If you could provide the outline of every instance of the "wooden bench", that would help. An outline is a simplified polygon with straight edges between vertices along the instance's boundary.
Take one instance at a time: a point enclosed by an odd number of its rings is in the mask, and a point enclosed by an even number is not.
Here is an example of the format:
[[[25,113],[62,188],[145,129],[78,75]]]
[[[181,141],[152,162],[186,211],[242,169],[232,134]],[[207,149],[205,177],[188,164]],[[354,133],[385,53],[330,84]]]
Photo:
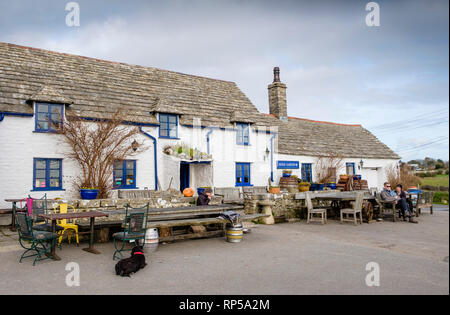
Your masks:
[[[149,209],[147,228],[158,228],[160,232],[159,242],[163,242],[187,239],[200,238],[216,236],[223,236],[225,231],[225,227],[228,221],[219,217],[220,213],[226,210],[231,210],[238,211],[243,210],[243,206],[228,204],[220,204],[222,205],[181,207],[173,208],[155,208]],[[111,227],[122,227],[123,221],[110,221],[101,221],[95,222],[95,227],[103,230],[100,237],[104,238]],[[249,221],[264,217],[267,215],[259,214],[240,215],[240,221]],[[109,214],[125,214],[125,209],[117,209],[115,210],[103,211]],[[80,230],[89,229],[89,223],[78,223]],[[199,231],[192,231],[192,226],[205,226]]]
[[[417,216],[421,215],[421,210],[424,208],[430,208],[430,214],[433,214],[433,204],[434,192],[430,191],[426,191],[419,194],[417,202],[415,206],[416,217]]]

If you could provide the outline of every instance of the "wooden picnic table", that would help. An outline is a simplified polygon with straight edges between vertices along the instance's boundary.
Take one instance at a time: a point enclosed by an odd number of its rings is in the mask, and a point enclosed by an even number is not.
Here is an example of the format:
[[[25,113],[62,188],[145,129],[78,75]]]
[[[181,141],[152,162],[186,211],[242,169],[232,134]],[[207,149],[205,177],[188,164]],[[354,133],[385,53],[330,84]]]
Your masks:
[[[26,202],[27,199],[25,198],[20,198],[18,199],[4,199],[4,201],[13,203],[12,204],[11,213],[11,225],[10,230],[14,232],[17,231],[16,226],[15,218],[15,214],[17,210],[17,202]]]
[[[97,211],[89,211],[85,212],[81,212],[65,213],[61,214],[57,213],[49,214],[40,214],[39,216],[45,219],[52,220],[52,232],[56,234],[56,226],[57,220],[69,219],[84,218],[90,218],[90,240],[88,248],[82,248],[86,251],[95,254],[99,254],[100,252],[96,250],[93,246],[94,240],[94,225],[96,217],[107,217],[109,214]],[[62,260],[55,252],[56,245],[55,238],[52,243],[52,248],[51,255],[53,259],[58,260]]]

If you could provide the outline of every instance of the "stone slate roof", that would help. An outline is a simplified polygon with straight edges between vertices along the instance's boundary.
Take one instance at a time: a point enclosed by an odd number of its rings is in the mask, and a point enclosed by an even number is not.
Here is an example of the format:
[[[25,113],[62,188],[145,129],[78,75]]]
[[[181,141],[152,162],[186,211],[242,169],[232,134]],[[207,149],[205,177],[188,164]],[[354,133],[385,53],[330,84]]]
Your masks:
[[[268,114],[262,114],[272,126],[277,126],[279,134],[278,143],[279,153],[284,154],[314,156],[331,154],[338,154],[347,157],[360,158],[399,159],[400,157],[384,144],[380,141],[371,133],[360,125],[341,124],[290,117],[286,123]]]
[[[67,113],[74,112],[84,117],[97,118],[107,118],[119,107],[125,109],[133,123],[159,124],[155,113],[159,112],[180,114],[180,124],[192,125],[194,118],[201,117],[203,126],[232,127],[235,121],[252,123],[256,127],[279,127],[278,153],[297,155],[321,155],[331,151],[340,153],[348,157],[400,158],[369,132],[360,126],[354,126],[317,122],[300,119],[291,118],[284,122],[270,115],[261,114],[234,82],[225,81],[190,75],[155,68],[108,61],[4,43],[0,43],[0,112],[33,113],[30,101],[41,101],[67,104]]]

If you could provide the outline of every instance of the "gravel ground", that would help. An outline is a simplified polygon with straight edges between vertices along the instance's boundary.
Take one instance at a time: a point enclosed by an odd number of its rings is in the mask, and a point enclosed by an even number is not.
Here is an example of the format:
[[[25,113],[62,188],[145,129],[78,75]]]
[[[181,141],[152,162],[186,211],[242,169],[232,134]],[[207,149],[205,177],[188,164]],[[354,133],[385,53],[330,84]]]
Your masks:
[[[113,243],[97,244],[100,255],[89,254],[76,246],[66,244],[59,253],[61,261],[44,260],[33,267],[31,258],[26,259],[19,265],[18,261],[21,251],[17,246],[16,235],[9,233],[7,229],[0,230],[0,294],[127,294],[131,293],[150,294],[443,294],[449,295],[449,216],[448,207],[439,207],[433,216],[426,213],[419,217],[419,224],[400,222],[395,223],[387,221],[355,226],[330,220],[328,225],[307,224],[303,222],[253,226],[251,234],[246,234],[243,243],[226,243],[223,238],[192,240],[160,245],[154,253],[147,250],[146,255],[149,265],[130,278],[123,278],[114,276]],[[380,285],[369,287],[365,281],[367,275],[366,266],[368,262],[376,262],[380,268]],[[69,262],[76,262],[80,268],[80,286],[66,286],[66,276],[70,273],[64,269]]]

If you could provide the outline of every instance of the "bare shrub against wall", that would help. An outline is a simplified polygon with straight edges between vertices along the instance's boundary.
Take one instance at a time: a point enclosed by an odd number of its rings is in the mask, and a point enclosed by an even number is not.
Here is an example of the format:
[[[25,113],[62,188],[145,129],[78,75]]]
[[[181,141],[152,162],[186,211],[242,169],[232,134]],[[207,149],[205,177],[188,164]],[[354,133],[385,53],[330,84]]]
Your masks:
[[[147,149],[143,144],[136,141],[140,132],[138,127],[125,124],[125,115],[119,108],[106,119],[97,120],[94,122],[87,121],[72,113],[66,116],[66,120],[57,130],[63,137],[64,142],[69,145],[70,151],[66,153],[67,157],[76,161],[80,168],[81,174],[75,179],[75,184],[78,189],[83,187],[90,188],[95,188],[99,190],[98,198],[108,198],[113,186],[112,174],[115,161],[120,161],[139,154]]]
[[[323,155],[318,157],[316,161],[316,167],[315,165],[316,173],[317,183],[321,183],[325,184],[329,182],[336,182],[336,174],[337,170],[341,168],[343,158],[340,154],[332,153],[326,156]]]
[[[421,179],[417,176],[414,173],[407,165],[403,164],[399,167],[393,165],[386,168],[386,173],[387,179],[393,188],[399,184],[401,184],[405,190],[412,186],[417,186],[421,183]]]

